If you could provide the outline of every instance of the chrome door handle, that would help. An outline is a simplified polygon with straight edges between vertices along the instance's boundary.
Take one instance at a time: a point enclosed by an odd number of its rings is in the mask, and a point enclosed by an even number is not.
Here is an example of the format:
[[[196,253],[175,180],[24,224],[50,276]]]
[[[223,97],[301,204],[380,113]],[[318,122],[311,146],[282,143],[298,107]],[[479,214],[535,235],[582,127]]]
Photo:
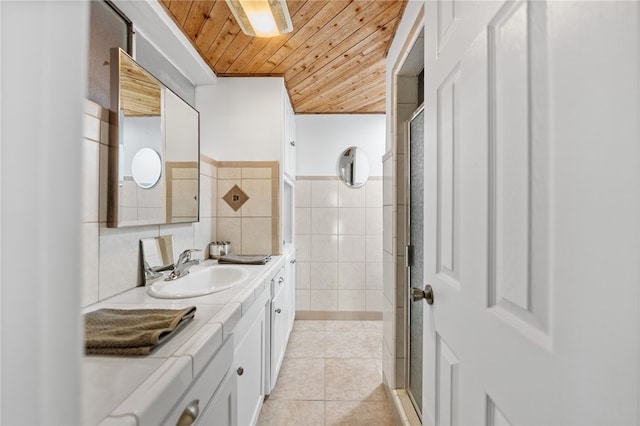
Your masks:
[[[424,290],[417,288],[411,288],[411,298],[413,302],[416,302],[424,299],[429,305],[433,305],[434,301],[434,293],[431,285],[426,285]]]

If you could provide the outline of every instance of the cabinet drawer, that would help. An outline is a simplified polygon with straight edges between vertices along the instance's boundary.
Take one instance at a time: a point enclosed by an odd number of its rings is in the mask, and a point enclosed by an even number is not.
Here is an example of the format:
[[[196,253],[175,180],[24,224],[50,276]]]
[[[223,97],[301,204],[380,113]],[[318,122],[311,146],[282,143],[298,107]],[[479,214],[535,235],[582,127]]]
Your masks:
[[[198,414],[206,407],[223,380],[233,361],[233,337],[230,337],[201,373],[191,386],[185,393],[181,399],[174,407],[163,423],[166,425],[175,425],[186,410],[192,410],[195,418],[195,424],[198,424]]]

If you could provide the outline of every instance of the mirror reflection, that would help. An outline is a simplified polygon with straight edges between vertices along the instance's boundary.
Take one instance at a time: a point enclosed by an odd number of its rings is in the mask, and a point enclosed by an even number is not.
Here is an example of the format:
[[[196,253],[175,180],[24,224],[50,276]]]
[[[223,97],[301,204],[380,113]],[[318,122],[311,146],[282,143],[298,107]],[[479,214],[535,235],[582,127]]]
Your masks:
[[[112,105],[118,106],[111,116],[111,122],[118,132],[111,132],[111,145],[114,149],[110,149],[110,177],[108,226],[113,227],[135,226],[199,221],[198,193],[199,189],[199,113],[150,74],[121,49],[112,49],[111,66]]]
[[[173,241],[172,234],[163,236],[141,239],[140,242],[140,257],[142,265],[142,284],[145,285],[163,276],[161,272],[173,269],[174,264]]]
[[[360,149],[354,146],[351,146],[343,151],[339,158],[338,165],[339,173],[342,179],[348,186],[356,188],[363,186],[369,178],[369,162],[364,152]]]
[[[146,189],[153,187],[158,181],[161,175],[161,162],[159,154],[154,150],[150,148],[141,148],[134,156],[131,163],[131,170],[132,176],[136,184],[140,187]]]

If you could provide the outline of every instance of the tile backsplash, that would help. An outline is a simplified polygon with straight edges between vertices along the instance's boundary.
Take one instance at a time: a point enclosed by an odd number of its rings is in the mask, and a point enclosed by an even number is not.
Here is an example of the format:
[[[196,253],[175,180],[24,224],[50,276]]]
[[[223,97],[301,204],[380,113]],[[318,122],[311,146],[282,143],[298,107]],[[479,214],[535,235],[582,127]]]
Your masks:
[[[174,247],[177,252],[190,248],[203,249],[201,256],[206,253],[207,244],[216,238],[217,223],[215,205],[218,195],[217,175],[218,169],[216,161],[205,156],[201,156],[200,167],[200,221],[195,223],[141,226],[122,228],[107,228],[107,183],[109,143],[109,133],[108,110],[90,101],[86,101],[84,119],[84,137],[82,141],[82,229],[82,305],[86,306],[136,286],[138,277],[138,241],[142,238],[171,234],[174,236]]]
[[[382,213],[383,209],[382,194],[382,179],[373,176],[362,188],[351,188],[335,177],[299,177],[296,181],[295,241],[297,262],[296,277],[296,310],[301,311],[382,312],[382,254],[383,234]]]
[[[217,239],[231,242],[231,252],[238,254],[280,254],[282,249],[279,239],[279,203],[278,199],[279,189],[279,171],[278,162],[234,161],[236,162],[218,162],[218,189],[216,202],[217,214]],[[245,194],[242,198],[247,197],[244,203],[235,204],[232,198],[224,199],[231,190],[231,195],[236,194],[235,187],[240,190],[237,194]]]
[[[136,226],[121,228],[107,228],[108,165],[110,124],[107,110],[90,101],[86,101],[85,108],[82,147],[82,266],[82,305],[86,306],[134,287],[138,285],[139,239],[163,235],[173,235],[175,253],[191,248],[201,249],[200,256],[207,257],[208,242],[219,240],[231,241],[231,252],[238,254],[281,253],[279,209],[279,162],[220,162],[201,154],[200,159],[200,194],[199,198],[200,222],[165,225]],[[250,198],[236,212],[222,199],[235,184]],[[180,185],[185,184],[191,185],[194,177],[177,170],[172,170],[177,184],[172,187],[171,198],[176,200],[184,191],[180,191]],[[132,197],[137,198],[136,215],[140,215],[139,197],[135,185],[131,190]],[[152,206],[144,205],[145,213],[155,213]],[[189,216],[177,210],[173,207],[173,216]]]

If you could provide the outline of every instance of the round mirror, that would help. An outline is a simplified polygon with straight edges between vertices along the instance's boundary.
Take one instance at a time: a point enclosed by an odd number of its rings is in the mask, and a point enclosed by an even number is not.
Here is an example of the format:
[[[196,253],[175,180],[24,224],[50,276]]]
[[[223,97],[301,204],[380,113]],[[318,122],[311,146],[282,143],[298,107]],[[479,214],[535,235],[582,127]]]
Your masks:
[[[132,160],[131,168],[133,179],[139,187],[147,189],[153,187],[158,181],[161,175],[161,170],[162,168],[160,156],[156,151],[150,148],[141,148],[134,156]]]
[[[348,186],[356,188],[363,186],[366,182],[369,176],[369,164],[366,156],[362,150],[354,146],[352,146],[344,150],[339,159],[338,167],[341,178]]]

